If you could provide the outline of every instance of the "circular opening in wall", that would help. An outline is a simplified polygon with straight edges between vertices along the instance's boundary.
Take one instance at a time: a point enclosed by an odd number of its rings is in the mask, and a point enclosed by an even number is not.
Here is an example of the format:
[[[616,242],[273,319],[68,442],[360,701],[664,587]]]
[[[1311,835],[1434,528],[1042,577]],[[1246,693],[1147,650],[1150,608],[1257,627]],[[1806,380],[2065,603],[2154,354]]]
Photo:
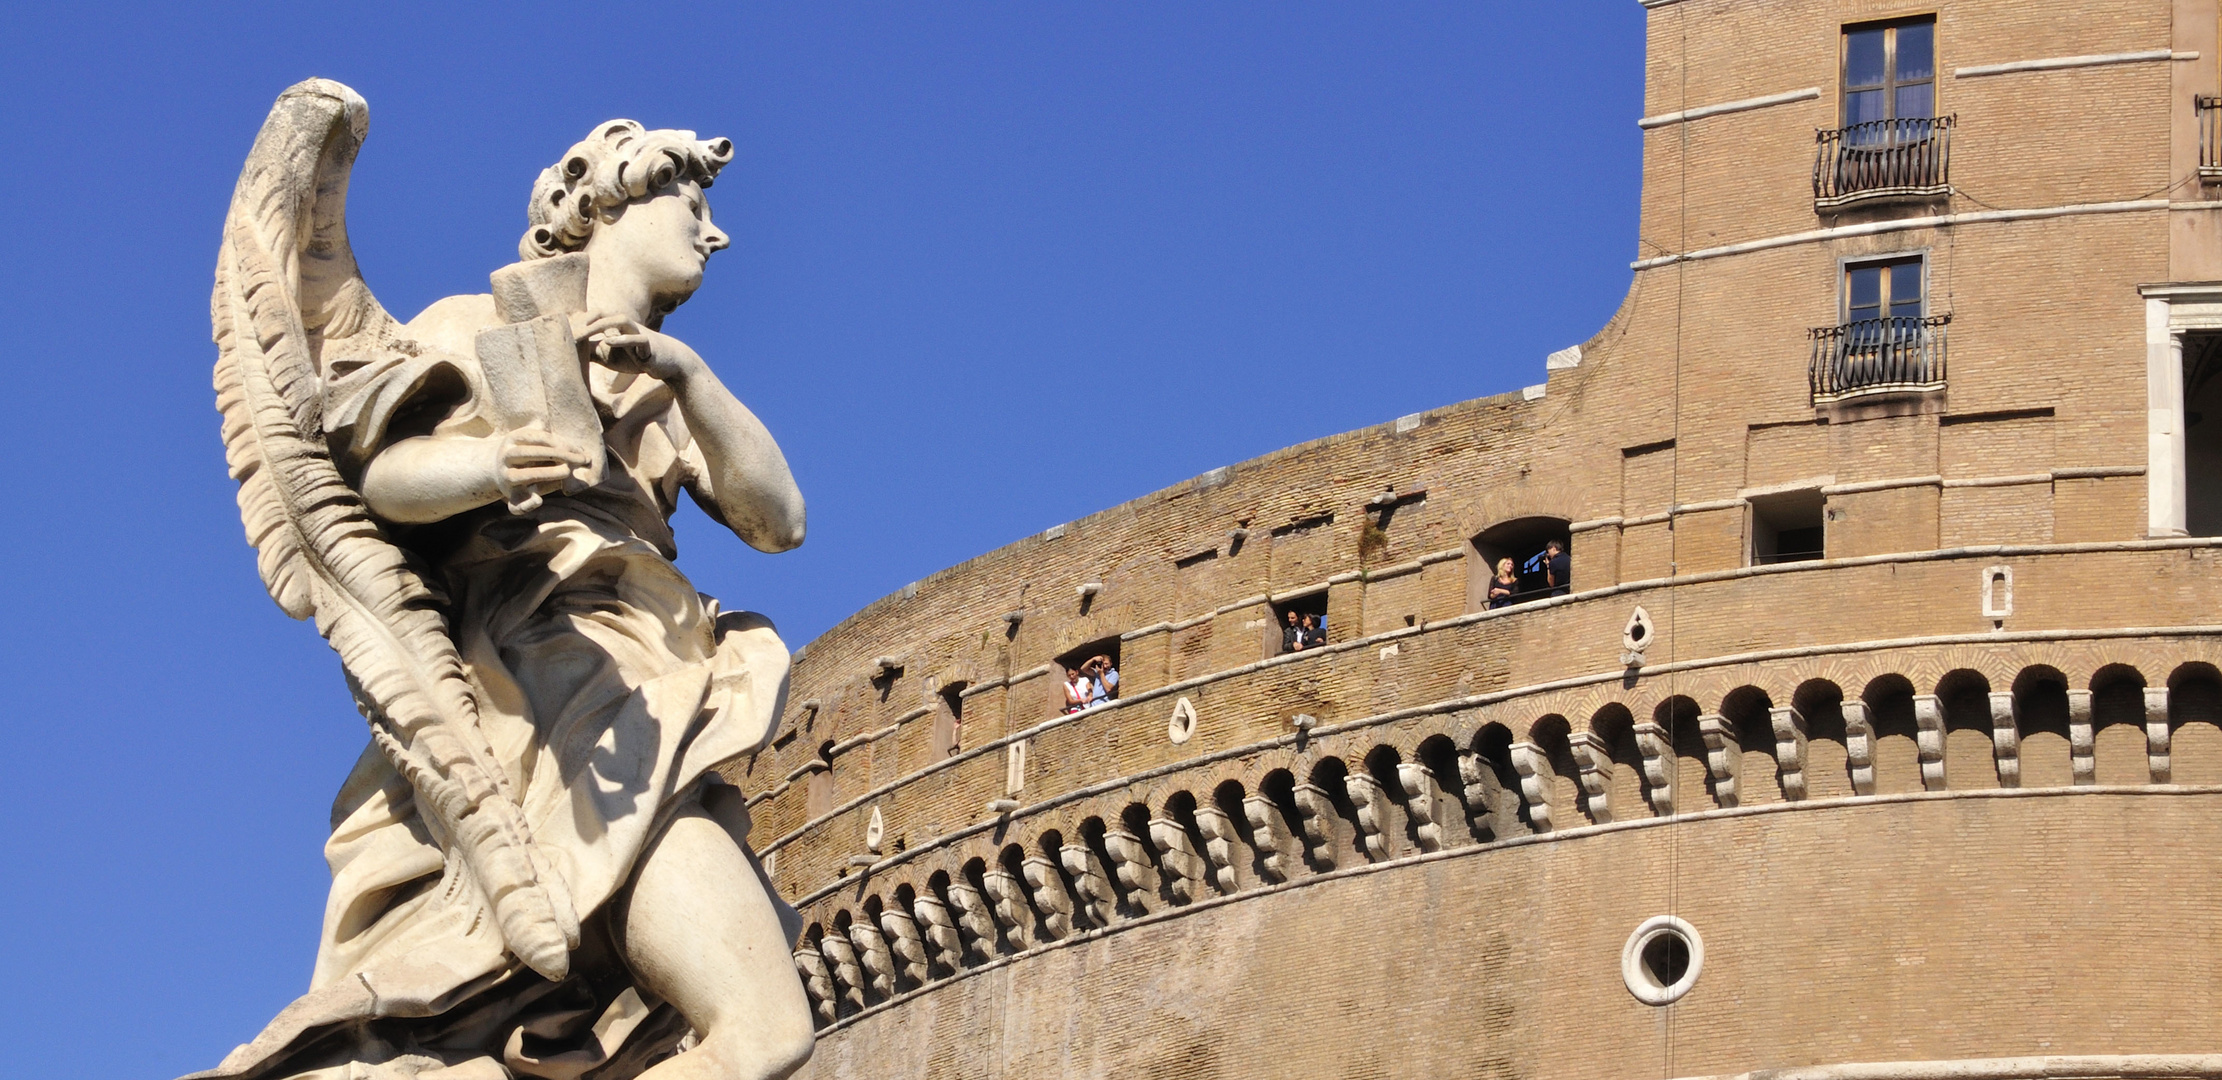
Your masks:
[[[1701,971],[1703,956],[1702,940],[1690,924],[1676,917],[1662,915],[1646,920],[1632,933],[1623,949],[1622,962],[1623,979],[1632,995],[1646,1004],[1656,1006],[1670,1004],[1685,995],[1695,983]]]

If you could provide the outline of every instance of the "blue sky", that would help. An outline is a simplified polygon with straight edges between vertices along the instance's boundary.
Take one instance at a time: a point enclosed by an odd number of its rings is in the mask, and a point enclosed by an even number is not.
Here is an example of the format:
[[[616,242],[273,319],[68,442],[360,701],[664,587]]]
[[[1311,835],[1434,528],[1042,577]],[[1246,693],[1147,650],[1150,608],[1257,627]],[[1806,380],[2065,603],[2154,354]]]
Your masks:
[[[761,556],[690,511],[680,519],[681,568],[729,606],[766,611],[798,645],[905,582],[1044,528],[1285,445],[1540,381],[1545,353],[1589,337],[1620,303],[1635,248],[1643,10],[1631,0],[1448,4],[1032,4],[398,5],[23,5],[0,40],[0,204],[11,208],[0,287],[11,335],[4,544],[16,595],[2,617],[0,733],[17,764],[0,794],[0,1035],[10,1076],[163,1078],[210,1066],[306,986],[327,879],[320,855],[330,797],[365,740],[328,648],[268,601],[242,539],[212,412],[207,300],[220,222],[243,155],[276,93],[309,75],[347,81],[369,100],[373,123],[350,193],[350,231],[372,289],[401,318],[513,261],[531,178],[597,122],[617,116],[734,139],[738,156],[709,195],[734,244],[666,329],[694,345],[780,438],[810,504],[810,540],[796,553]]]

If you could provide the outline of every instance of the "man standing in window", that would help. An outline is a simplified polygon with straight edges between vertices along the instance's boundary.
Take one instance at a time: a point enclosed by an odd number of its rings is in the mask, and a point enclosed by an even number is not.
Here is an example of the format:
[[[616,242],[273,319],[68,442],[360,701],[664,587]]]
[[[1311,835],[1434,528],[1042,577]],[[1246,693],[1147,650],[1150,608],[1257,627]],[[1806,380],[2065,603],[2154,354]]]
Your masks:
[[[1549,589],[1547,596],[1567,595],[1570,591],[1570,556],[1561,542],[1554,539],[1547,543],[1545,551],[1545,567]]]

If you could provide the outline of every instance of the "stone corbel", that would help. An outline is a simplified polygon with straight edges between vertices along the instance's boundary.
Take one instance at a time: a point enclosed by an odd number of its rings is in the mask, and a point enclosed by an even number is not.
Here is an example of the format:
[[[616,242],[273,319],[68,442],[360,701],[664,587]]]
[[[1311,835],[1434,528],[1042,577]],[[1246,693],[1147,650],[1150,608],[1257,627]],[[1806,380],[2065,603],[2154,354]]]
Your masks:
[[[2157,784],[2172,784],[2171,733],[2169,721],[2169,689],[2165,687],[2147,687],[2144,691],[2144,717],[2151,782]]]
[[[1333,826],[1336,810],[1328,793],[1316,785],[1306,783],[1295,785],[1293,795],[1307,856],[1314,867],[1322,873],[1336,869],[1338,862]]]
[[[1150,839],[1159,856],[1159,863],[1165,874],[1164,885],[1175,902],[1182,904],[1192,903],[1196,898],[1196,886],[1203,881],[1206,873],[1204,859],[1196,850],[1185,828],[1178,821],[1165,817],[1155,817],[1150,822]]]
[[[1444,836],[1442,826],[1437,820],[1436,809],[1439,791],[1433,776],[1427,768],[1417,763],[1405,762],[1398,765],[1398,780],[1406,795],[1405,804],[1417,845],[1425,852],[1433,852],[1442,849]]]
[[[1808,728],[1806,720],[1796,708],[1788,706],[1770,708],[1770,721],[1774,738],[1776,758],[1786,801],[1798,801],[1807,798],[1806,766],[1808,745]]]
[[[820,951],[805,938],[795,950],[795,961],[817,1024],[821,1026],[831,1024],[837,1016],[837,995],[830,972]]]
[[[1389,825],[1389,807],[1391,801],[1378,781],[1370,773],[1356,772],[1345,777],[1345,787],[1354,808],[1359,839],[1366,856],[1373,861],[1382,861],[1389,857],[1386,831]]]
[[[853,1011],[862,1009],[865,1005],[864,993],[865,977],[852,944],[846,936],[838,932],[828,932],[819,945],[829,963],[840,1000]]]
[[[1593,732],[1579,731],[1568,736],[1573,758],[1580,771],[1577,781],[1583,793],[1583,807],[1595,824],[1605,824],[1613,821],[1609,797],[1610,779],[1613,767],[1607,744]]]
[[[1700,732],[1707,749],[1707,768],[1712,780],[1716,799],[1720,807],[1731,808],[1739,805],[1739,785],[1742,749],[1735,728],[1725,717],[1718,715],[1700,715],[1699,720]]]
[[[1073,932],[1075,903],[1056,865],[1045,856],[1037,853],[1027,855],[1022,862],[1021,871],[1036,908],[1041,912],[1041,928],[1048,938],[1064,938]]]
[[[1209,863],[1213,883],[1221,894],[1232,894],[1238,887],[1236,864],[1242,845],[1234,822],[1230,816],[1215,803],[1197,806],[1195,814],[1198,829],[1205,838],[1204,854]]]
[[[1498,786],[1491,764],[1479,753],[1469,750],[1460,752],[1457,759],[1457,784],[1455,788],[1445,785],[1444,792],[1453,800],[1464,817],[1468,836],[1483,842],[1506,839],[1515,834],[1503,824],[1517,825],[1518,797],[1516,793],[1506,793]],[[1466,837],[1459,837],[1461,845]]]
[[[1284,846],[1287,841],[1280,827],[1279,809],[1265,794],[1250,794],[1243,799],[1243,807],[1259,856],[1260,875],[1269,883],[1279,883],[1287,880],[1289,876]]]
[[[898,979],[903,983],[914,986],[926,982],[930,976],[926,947],[914,918],[898,906],[891,905],[880,912],[879,923],[896,963]]]
[[[1989,694],[1989,705],[1993,731],[1994,755],[2000,786],[2004,788],[2019,788],[2021,777],[2017,708],[2015,697],[2011,692],[1994,692]]]
[[[858,956],[858,962],[866,977],[868,990],[874,998],[884,1001],[894,993],[894,968],[893,957],[879,928],[869,919],[861,918],[851,924],[848,930],[848,936]]]
[[[2093,727],[2093,703],[2091,690],[2069,690],[2067,694],[2069,719],[2068,725],[2071,756],[2072,783],[2076,785],[2095,784],[2095,737]]]
[[[997,951],[997,928],[990,912],[987,900],[969,882],[959,878],[948,884],[949,901],[955,908],[956,926],[964,941],[964,951],[984,957],[993,957]]]
[[[990,913],[996,925],[1015,948],[1023,949],[1044,940],[1037,927],[1034,910],[1017,877],[1000,865],[992,865],[983,872],[982,884],[990,904]]]
[[[1551,780],[1555,779],[1544,750],[1532,742],[1515,742],[1510,748],[1511,761],[1519,778],[1521,796],[1528,808],[1530,821],[1537,833],[1550,833],[1554,827],[1550,795]]]
[[[1110,924],[1117,908],[1117,894],[1100,871],[1091,851],[1082,843],[1072,842],[1064,845],[1059,852],[1060,863],[1073,882],[1078,911],[1093,927],[1106,927]]]
[[[1670,817],[1675,814],[1677,767],[1671,741],[1665,728],[1655,722],[1648,721],[1634,725],[1635,742],[1642,757],[1647,796],[1657,816]]]
[[[927,961],[929,973],[949,974],[963,966],[965,948],[962,935],[945,903],[929,889],[920,892],[914,901],[913,908],[917,921],[922,924],[922,936],[929,948]]]
[[[1112,875],[1122,899],[1138,911],[1151,911],[1159,879],[1158,871],[1149,856],[1147,847],[1141,839],[1123,829],[1108,830],[1104,837],[1105,850],[1111,861]]]
[[[1840,704],[1846,732],[1847,766],[1854,794],[1858,796],[1872,796],[1875,789],[1874,764],[1875,738],[1869,709],[1865,701],[1849,700]]]
[[[1941,700],[1935,695],[1914,695],[1912,700],[1917,728],[1916,739],[1920,770],[1925,791],[1940,791],[1945,789],[1945,731]]]

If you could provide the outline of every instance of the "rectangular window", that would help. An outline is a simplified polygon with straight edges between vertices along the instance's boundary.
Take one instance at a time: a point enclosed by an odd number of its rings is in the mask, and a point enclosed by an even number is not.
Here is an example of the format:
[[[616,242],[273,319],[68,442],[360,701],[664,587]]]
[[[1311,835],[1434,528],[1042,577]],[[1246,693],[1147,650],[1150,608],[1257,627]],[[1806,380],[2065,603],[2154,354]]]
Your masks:
[[[1844,126],[1894,119],[1929,118],[1935,115],[1935,26],[1933,16],[1917,20],[1850,26],[1843,31],[1842,101]]]
[[[1846,264],[1843,286],[1845,322],[1854,323],[1885,318],[1921,318],[1924,314],[1924,266],[1922,257],[1914,257],[1864,263]]]

